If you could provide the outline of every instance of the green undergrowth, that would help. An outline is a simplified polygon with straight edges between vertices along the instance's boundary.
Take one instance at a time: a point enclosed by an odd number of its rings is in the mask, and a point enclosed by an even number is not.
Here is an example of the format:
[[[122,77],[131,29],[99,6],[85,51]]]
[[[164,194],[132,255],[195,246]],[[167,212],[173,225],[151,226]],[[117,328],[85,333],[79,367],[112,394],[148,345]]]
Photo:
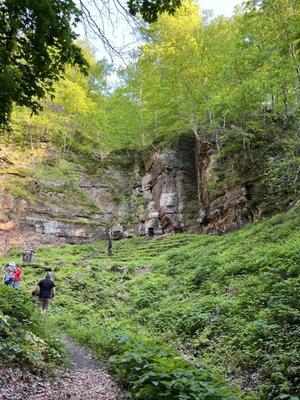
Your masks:
[[[119,377],[127,391],[127,399],[254,399],[298,399],[299,385],[299,361],[297,350],[297,338],[299,334],[299,208],[247,226],[242,230],[222,236],[182,234],[152,239],[142,237],[113,242],[113,258],[107,257],[106,242],[82,245],[65,245],[57,248],[45,247],[38,251],[38,266],[25,268],[27,284],[30,288],[47,269],[53,269],[59,293],[51,310],[51,321],[63,328],[76,340],[92,349],[101,359],[108,360],[112,369]],[[96,250],[100,250],[95,257],[85,258]]]
[[[65,363],[65,353],[64,348],[54,327],[46,318],[41,318],[38,313],[37,308],[33,303],[32,299],[21,290],[16,290],[8,286],[0,285],[0,358],[3,363],[7,365],[16,365],[24,369],[34,373],[51,373],[56,367]]]
[[[136,334],[123,332],[119,329],[114,329],[101,325],[96,325],[90,321],[84,327],[77,322],[63,321],[62,326],[81,344],[90,348],[102,359],[108,361],[110,370],[118,376],[120,383],[125,391],[125,399],[142,399],[146,400],[163,399],[203,399],[207,400],[236,399],[231,390],[222,377],[209,372],[202,367],[198,368],[183,360],[179,353],[162,342],[142,332]]]

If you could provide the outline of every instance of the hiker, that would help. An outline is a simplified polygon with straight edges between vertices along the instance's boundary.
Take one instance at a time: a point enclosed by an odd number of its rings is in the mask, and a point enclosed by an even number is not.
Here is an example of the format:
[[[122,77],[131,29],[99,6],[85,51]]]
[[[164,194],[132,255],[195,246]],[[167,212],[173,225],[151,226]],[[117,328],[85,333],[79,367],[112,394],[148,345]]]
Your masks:
[[[20,287],[20,283],[23,276],[23,272],[21,268],[18,266],[16,266],[16,270],[12,277],[12,287],[16,289],[18,289]]]
[[[46,314],[51,299],[53,299],[55,295],[55,285],[53,281],[49,272],[45,275],[45,279],[41,280],[38,284],[36,290],[38,294],[40,305],[39,307],[42,314]]]
[[[108,253],[109,257],[112,257],[112,243],[111,239],[109,239],[108,243],[108,247],[107,250],[108,248]]]
[[[17,268],[15,263],[13,262],[9,262],[6,266],[5,272],[4,275],[4,281],[3,281],[5,285],[12,285],[13,283],[13,277],[16,272]]]

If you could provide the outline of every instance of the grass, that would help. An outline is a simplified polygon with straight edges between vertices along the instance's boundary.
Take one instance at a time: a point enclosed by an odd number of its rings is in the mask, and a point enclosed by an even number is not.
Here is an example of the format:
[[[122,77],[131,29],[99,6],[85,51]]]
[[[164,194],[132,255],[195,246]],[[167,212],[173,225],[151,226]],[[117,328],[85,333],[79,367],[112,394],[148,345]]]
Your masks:
[[[300,241],[299,232],[299,207],[287,213],[280,214],[262,222],[256,222],[239,231],[222,236],[182,234],[151,239],[140,237],[113,242],[113,258],[107,257],[106,242],[82,245],[69,245],[41,248],[37,253],[38,267],[25,267],[26,284],[31,288],[48,268],[54,271],[58,292],[52,311],[51,319],[69,332],[76,340],[90,347],[102,358],[109,359],[111,367],[118,375],[133,399],[156,399],[161,398],[184,399],[228,398],[249,399],[285,399],[296,400],[298,391],[299,361],[296,350],[299,316],[298,310]],[[215,394],[210,397],[205,393],[187,386],[187,382],[198,382],[197,371],[199,367],[208,386]],[[148,376],[136,374],[132,373],[146,367]],[[100,250],[95,258],[83,259],[96,250]],[[121,272],[113,272],[118,265]],[[173,366],[166,366],[168,358]],[[167,384],[163,385],[165,375]]]

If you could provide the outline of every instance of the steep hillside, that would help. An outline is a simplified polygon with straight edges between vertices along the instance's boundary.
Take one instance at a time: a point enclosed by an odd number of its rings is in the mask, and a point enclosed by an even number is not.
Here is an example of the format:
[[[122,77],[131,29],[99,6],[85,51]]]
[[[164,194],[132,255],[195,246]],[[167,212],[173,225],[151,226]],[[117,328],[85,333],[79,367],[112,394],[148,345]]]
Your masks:
[[[58,295],[53,306],[51,318],[79,342],[90,347],[102,358],[107,359],[133,398],[211,399],[227,398],[248,399],[296,399],[298,391],[299,359],[296,352],[299,316],[297,308],[299,304],[299,206],[290,211],[264,221],[251,224],[242,230],[222,236],[181,234],[159,238],[134,238],[113,242],[113,258],[106,257],[106,242],[84,245],[69,245],[39,249],[37,266],[25,268],[28,288],[47,270],[53,269],[58,287]]]

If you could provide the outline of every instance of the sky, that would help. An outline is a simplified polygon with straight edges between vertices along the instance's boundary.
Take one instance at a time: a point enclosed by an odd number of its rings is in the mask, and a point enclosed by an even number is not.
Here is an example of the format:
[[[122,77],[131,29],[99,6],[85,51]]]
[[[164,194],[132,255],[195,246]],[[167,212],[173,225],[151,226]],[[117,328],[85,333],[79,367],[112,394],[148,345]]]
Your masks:
[[[198,2],[200,5],[202,9],[212,9],[214,13],[215,16],[220,15],[224,15],[230,17],[232,14],[234,10],[234,6],[243,2],[239,0],[199,0]]]
[[[98,2],[95,0],[85,0],[84,5],[86,3],[94,20],[99,24],[112,45],[117,49],[122,49],[122,57],[121,57],[105,47],[99,37],[91,32],[89,29],[81,24],[77,29],[80,39],[84,40],[87,34],[90,47],[97,59],[107,58],[115,67],[122,65],[126,65],[126,62],[129,58],[130,50],[134,49],[138,44],[133,32],[132,25],[128,23],[121,13],[112,11],[108,12],[105,8],[101,8],[102,14],[101,20],[99,17],[99,13],[93,4],[93,2],[106,4],[103,0]],[[197,0],[202,10],[209,9],[213,11],[214,16],[223,15],[229,17],[233,14],[235,5],[242,3],[242,0]],[[126,7],[126,0],[120,0],[120,3]],[[113,0],[110,4],[116,4]]]

